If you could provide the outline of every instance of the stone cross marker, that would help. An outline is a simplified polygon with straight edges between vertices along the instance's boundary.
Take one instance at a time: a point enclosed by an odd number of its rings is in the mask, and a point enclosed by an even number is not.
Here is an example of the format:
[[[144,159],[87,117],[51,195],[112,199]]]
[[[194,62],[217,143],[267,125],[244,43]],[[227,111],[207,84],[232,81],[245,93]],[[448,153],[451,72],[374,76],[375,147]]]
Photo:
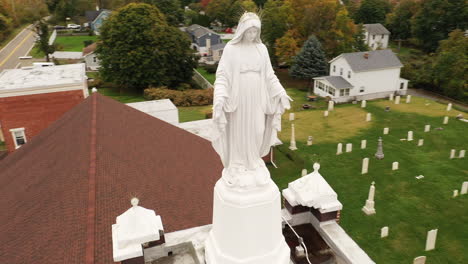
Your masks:
[[[366,106],[366,100],[362,100],[361,103],[361,108],[365,108]]]
[[[399,162],[393,162],[392,165],[392,170],[398,170],[399,168]]]
[[[448,116],[445,116],[443,120],[443,124],[448,124],[449,118]]]
[[[389,133],[389,128],[387,127],[385,127],[383,131],[383,134],[386,135]]]
[[[366,116],[366,122],[372,121],[371,120],[371,113],[367,113]]]
[[[328,111],[333,111],[334,109],[334,101],[330,100],[328,103]]]
[[[395,99],[395,104],[399,104],[400,102],[400,96],[396,96]]]
[[[294,121],[295,119],[295,113],[289,113],[289,121]]]
[[[346,146],[346,152],[352,152],[352,143],[347,143]]]
[[[291,136],[290,145],[289,149],[292,150],[297,150],[295,136],[295,129],[294,124],[291,124]]]
[[[306,176],[307,174],[307,169],[303,169],[301,172],[301,176]]]
[[[425,125],[424,132],[429,132],[431,128],[431,126],[429,125]]]
[[[413,131],[408,131],[407,140],[408,141],[412,141],[413,139]]]
[[[381,228],[381,238],[387,237],[389,232],[389,230],[388,226],[384,226],[386,227]]]
[[[329,113],[329,111],[324,111],[324,117],[328,117]]]
[[[369,159],[370,158],[364,158],[362,162],[362,169],[361,174],[366,174],[368,173]]]
[[[372,184],[369,190],[369,194],[364,207],[362,208],[363,212],[367,215],[371,215],[376,213],[376,211],[374,207],[375,203],[374,204],[375,186],[375,182],[372,182]]]
[[[464,158],[465,156],[466,150],[460,150],[458,158]]]
[[[413,264],[426,264],[426,256],[421,256],[417,257],[413,260]]]
[[[361,149],[366,149],[367,141],[368,140],[361,140]]]
[[[312,136],[308,136],[307,142],[307,146],[311,146],[313,143],[313,137]]]
[[[463,195],[468,193],[468,181],[464,181],[462,185],[460,194]]]
[[[425,251],[429,251],[434,249],[435,247],[436,240],[437,236],[438,229],[435,229],[428,231],[427,236]]]
[[[393,101],[394,97],[394,95],[392,92],[389,96],[389,100],[392,101]]]
[[[450,102],[447,106],[447,110],[446,108],[447,111],[451,111],[452,107],[452,105]]]
[[[407,95],[406,99],[406,103],[410,103],[411,101],[411,95]]]
[[[335,154],[339,155],[342,154],[342,143],[338,143],[337,148],[337,153]]]
[[[451,149],[450,154],[450,159],[456,158],[455,157],[456,150],[455,149]]]
[[[418,142],[418,146],[423,146],[424,142],[424,139],[419,139]]]
[[[384,158],[383,147],[383,142],[381,137],[379,137],[377,151],[375,155],[376,158],[380,160]]]

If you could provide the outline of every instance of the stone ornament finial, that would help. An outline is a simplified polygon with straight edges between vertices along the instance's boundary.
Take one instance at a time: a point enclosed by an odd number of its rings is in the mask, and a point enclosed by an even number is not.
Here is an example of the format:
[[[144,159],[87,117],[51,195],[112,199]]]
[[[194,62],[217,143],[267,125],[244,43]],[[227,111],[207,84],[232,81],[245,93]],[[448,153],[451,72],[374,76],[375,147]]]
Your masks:
[[[137,197],[133,197],[131,200],[131,204],[133,207],[137,207],[139,203],[139,199]]]
[[[316,162],[315,162],[313,166],[314,172],[318,172],[320,168],[320,164]]]

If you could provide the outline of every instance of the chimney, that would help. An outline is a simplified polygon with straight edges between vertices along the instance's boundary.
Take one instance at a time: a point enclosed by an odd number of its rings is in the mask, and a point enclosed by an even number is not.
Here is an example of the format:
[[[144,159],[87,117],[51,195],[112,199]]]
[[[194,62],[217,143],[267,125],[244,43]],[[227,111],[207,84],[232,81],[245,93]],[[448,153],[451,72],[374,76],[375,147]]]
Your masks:
[[[367,52],[365,52],[363,56],[364,56],[365,59],[368,59],[369,57],[369,53]]]

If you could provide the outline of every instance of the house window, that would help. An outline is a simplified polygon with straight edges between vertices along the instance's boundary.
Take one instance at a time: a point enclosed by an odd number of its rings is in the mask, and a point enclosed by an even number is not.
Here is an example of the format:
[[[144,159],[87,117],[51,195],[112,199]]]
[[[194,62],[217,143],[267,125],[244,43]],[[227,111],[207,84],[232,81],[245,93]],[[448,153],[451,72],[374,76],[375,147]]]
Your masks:
[[[97,57],[95,56],[93,56],[93,62],[96,63],[97,61]]]
[[[343,74],[343,68],[340,68],[340,76],[344,75]]]
[[[401,82],[400,85],[400,89],[404,89],[404,82]]]
[[[333,72],[336,72],[336,65],[333,65]]]
[[[331,87],[328,88],[328,93],[332,95],[333,96],[335,96],[335,89]]]
[[[13,129],[9,129],[12,134],[13,139],[15,146],[16,150],[27,142],[26,137],[24,130],[26,130],[23,128],[17,128]]]
[[[349,96],[350,89],[349,88],[347,89],[340,89],[340,96]]]
[[[383,39],[384,38],[384,34],[382,34],[381,38]]]
[[[344,96],[344,89],[340,89],[340,96]]]
[[[351,77],[351,73],[352,72],[348,71],[348,76],[349,80]]]
[[[371,35],[373,36],[373,40],[375,40],[375,35]]]
[[[364,86],[361,86],[359,91],[360,93],[364,93],[365,91],[365,90]]]

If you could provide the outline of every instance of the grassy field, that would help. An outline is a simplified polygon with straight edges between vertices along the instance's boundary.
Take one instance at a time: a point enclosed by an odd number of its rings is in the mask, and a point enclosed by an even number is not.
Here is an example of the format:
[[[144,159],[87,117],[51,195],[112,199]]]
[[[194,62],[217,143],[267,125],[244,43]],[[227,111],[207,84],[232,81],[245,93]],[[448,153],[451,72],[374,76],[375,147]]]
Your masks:
[[[289,128],[291,123],[287,120],[288,112],[283,117],[283,130],[279,136],[285,143],[276,149],[276,163],[279,169],[270,168],[274,180],[282,190],[286,188],[288,183],[299,177],[303,168],[311,170],[314,162],[318,161],[321,165],[320,172],[338,194],[338,198],[343,204],[340,224],[361,247],[378,263],[392,264],[411,263],[414,258],[421,255],[426,255],[429,263],[468,263],[468,253],[465,249],[468,244],[468,210],[466,210],[467,195],[452,198],[452,190],[461,188],[462,182],[468,180],[468,163],[466,159],[449,159],[450,149],[464,149],[468,149],[468,124],[454,119],[458,111],[445,111],[446,106],[413,96],[412,103],[395,105],[387,100],[369,101],[365,109],[360,109],[360,104],[356,105],[349,104],[336,106],[327,119],[322,116],[323,110],[310,110],[296,113],[296,136],[298,150],[293,152],[288,149],[290,135]],[[361,211],[367,197],[371,181],[376,181],[376,215],[368,216]],[[424,252],[427,231],[439,228],[435,251]],[[383,137],[385,158],[381,161],[374,158],[379,135]],[[353,152],[336,156],[336,145],[340,143],[353,143]],[[370,158],[369,173],[361,176],[361,164],[364,157]],[[414,131],[414,141],[408,142],[399,140],[406,137],[408,129]],[[380,239],[380,229],[385,226],[389,226],[389,237]],[[313,146],[306,146],[306,137],[311,134],[314,138]],[[399,161],[400,169],[396,171],[390,170],[393,161]],[[448,125],[442,125],[442,118],[446,115],[451,116]],[[367,139],[367,149],[360,150],[361,139]],[[364,122],[366,112],[372,113],[372,122]],[[423,133],[425,124],[431,124],[431,132]],[[383,135],[383,127],[390,127],[389,135]],[[420,138],[424,138],[424,145],[418,148],[417,143]],[[390,112],[383,111],[386,105],[392,107]],[[425,175],[421,181],[414,178],[418,175]],[[436,127],[443,127],[443,130],[435,130]]]
[[[209,105],[205,106],[200,106],[182,107],[178,107],[179,113],[179,122],[185,122],[199,120],[206,119],[206,114],[212,111],[212,105]]]
[[[97,40],[97,36],[57,36],[57,37],[54,44],[58,45],[57,46],[57,50],[60,51],[83,51],[81,50],[85,47],[84,45],[84,41],[89,40],[95,41]]]
[[[98,91],[101,94],[112,98],[122,103],[131,103],[136,102],[145,101],[145,98],[143,96],[142,92],[141,92],[134,90],[124,90],[120,91],[119,89],[115,88],[99,88]],[[91,94],[91,89],[89,89],[89,93]]]
[[[208,81],[212,84],[214,84],[215,80],[216,79],[215,74],[208,73],[204,68],[200,67],[199,67],[195,69],[197,70],[195,71],[197,71]]]

